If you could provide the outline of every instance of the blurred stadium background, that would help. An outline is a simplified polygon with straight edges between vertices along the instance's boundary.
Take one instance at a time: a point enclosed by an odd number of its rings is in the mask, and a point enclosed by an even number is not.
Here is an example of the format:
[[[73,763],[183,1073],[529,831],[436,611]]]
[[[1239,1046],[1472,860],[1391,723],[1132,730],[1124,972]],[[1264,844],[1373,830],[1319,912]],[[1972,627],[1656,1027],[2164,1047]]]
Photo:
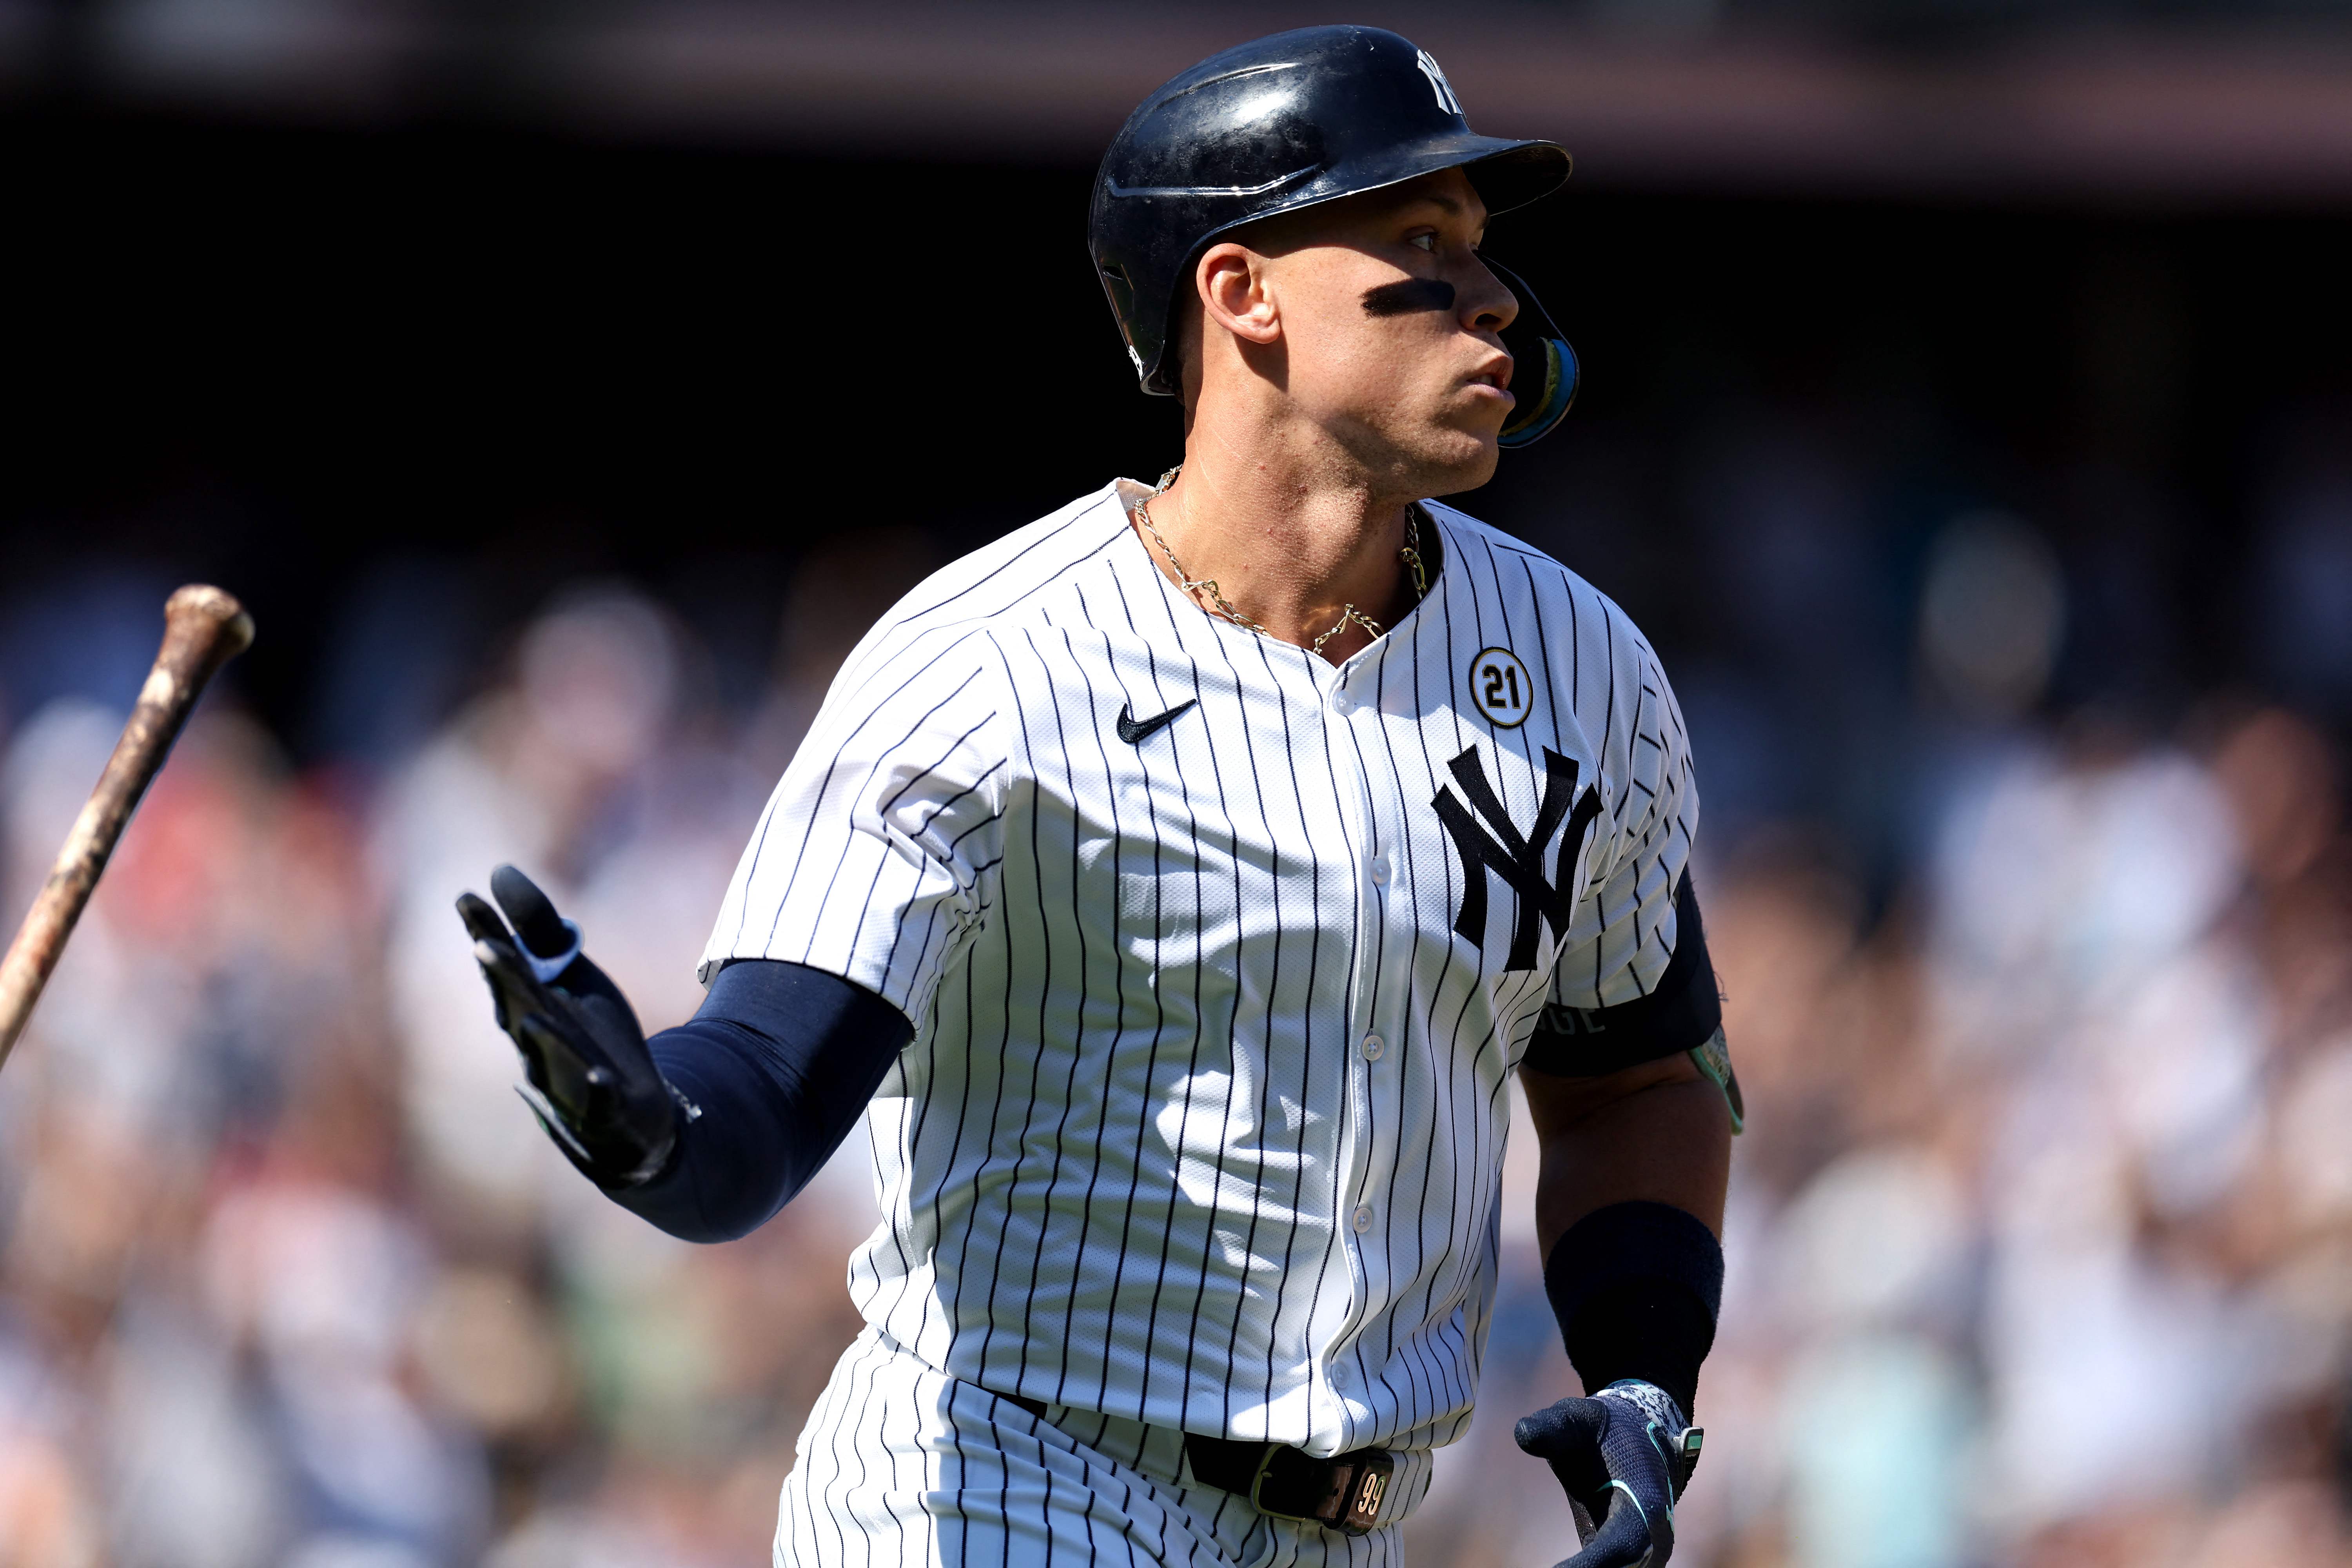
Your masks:
[[[594,1198],[529,1126],[448,902],[509,857],[560,888],[653,1025],[694,1005],[690,967],[746,827],[847,646],[924,569],[1120,472],[1150,478],[1178,452],[1174,411],[1136,395],[1080,245],[1092,160],[1150,85],[1226,42],[1330,15],[1284,5],[694,5],[647,0],[0,0],[6,416],[0,433],[0,816],[12,921],[110,745],[176,581],[209,577],[247,597],[262,628],[146,805],[0,1092],[0,1568],[628,1568],[760,1562],[795,1431],[853,1321],[842,1263],[873,1212],[859,1147],[760,1236],[715,1250],[674,1245]],[[1586,356],[1583,406],[1469,504],[1617,595],[1662,647],[1696,737],[1706,809],[1701,875],[1753,1122],[1739,1148],[1724,1330],[1700,1394],[1710,1448],[1680,1529],[1692,1568],[2343,1564],[2352,1283],[2352,848],[2342,813],[2352,661],[2352,16],[2343,0],[1464,0],[1357,10],[1431,47],[1486,130],[1559,137],[1580,159],[1568,197],[1495,229]],[[1569,1389],[1526,1218],[1512,1218],[1484,1415],[1407,1535],[1423,1567],[1551,1563],[1571,1542],[1553,1484],[1507,1443],[1520,1408]]]

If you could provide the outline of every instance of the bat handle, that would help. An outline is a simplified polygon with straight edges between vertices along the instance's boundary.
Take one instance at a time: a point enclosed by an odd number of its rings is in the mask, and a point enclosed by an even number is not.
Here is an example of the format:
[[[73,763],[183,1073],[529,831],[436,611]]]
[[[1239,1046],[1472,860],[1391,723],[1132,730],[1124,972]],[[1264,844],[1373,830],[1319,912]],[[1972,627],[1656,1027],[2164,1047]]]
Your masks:
[[[215,587],[193,584],[173,593],[164,608],[166,633],[117,746],[0,964],[0,1064],[5,1064],[125,826],[205,687],[225,663],[251,644],[254,622],[234,597]]]

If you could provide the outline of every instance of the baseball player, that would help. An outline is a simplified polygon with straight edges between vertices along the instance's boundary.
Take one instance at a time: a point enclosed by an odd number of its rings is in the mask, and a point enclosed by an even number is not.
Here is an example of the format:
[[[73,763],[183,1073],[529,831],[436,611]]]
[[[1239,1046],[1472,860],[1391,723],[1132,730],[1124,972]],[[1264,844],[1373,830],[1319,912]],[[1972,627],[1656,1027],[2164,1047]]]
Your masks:
[[[705,953],[706,1005],[652,1041],[543,895],[510,867],[460,906],[546,1131],[611,1197],[678,1237],[719,1241],[757,1227],[867,1118],[884,1220],[849,1265],[866,1325],[808,1422],[782,1500],[778,1563],[1385,1563],[1429,1482],[1432,1452],[1466,1429],[1495,1294],[1507,1079],[1518,1073],[1542,1143],[1538,1212],[1549,1293],[1586,1388],[1518,1424],[1577,1507],[1580,1567],[1664,1563],[1698,1434],[1689,1417],[1720,1294],[1719,1226],[1737,1100],[1687,866],[1697,807],[1683,724],[1655,655],[1619,609],[1555,561],[1429,498],[1472,489],[1567,409],[1576,362],[1528,294],[1480,251],[1488,218],[1554,192],[1569,174],[1559,146],[1474,134],[1436,61],[1391,32],[1330,26],[1265,37],[1206,60],[1154,92],[1118,132],[1094,186],[1090,249],[1145,391],[1182,399],[1186,462],[1153,487],[1121,479],[950,566],[901,601],[854,651],[751,837]]]

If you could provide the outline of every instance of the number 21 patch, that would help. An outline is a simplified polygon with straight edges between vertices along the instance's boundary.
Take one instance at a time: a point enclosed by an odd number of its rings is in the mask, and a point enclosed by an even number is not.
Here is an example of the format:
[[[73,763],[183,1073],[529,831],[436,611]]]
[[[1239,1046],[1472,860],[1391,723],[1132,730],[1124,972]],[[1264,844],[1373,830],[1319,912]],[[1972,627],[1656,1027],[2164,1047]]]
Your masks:
[[[1471,700],[1481,714],[1498,728],[1517,728],[1527,720],[1535,696],[1532,679],[1524,663],[1507,648],[1489,647],[1476,654],[1470,667]]]

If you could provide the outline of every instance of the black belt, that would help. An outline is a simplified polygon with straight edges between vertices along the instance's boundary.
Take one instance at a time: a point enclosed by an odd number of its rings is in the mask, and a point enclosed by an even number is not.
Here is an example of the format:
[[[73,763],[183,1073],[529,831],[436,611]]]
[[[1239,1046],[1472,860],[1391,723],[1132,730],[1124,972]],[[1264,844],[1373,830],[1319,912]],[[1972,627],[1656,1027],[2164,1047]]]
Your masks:
[[[1183,1448],[1194,1479],[1203,1484],[1246,1497],[1257,1510],[1272,1518],[1318,1523],[1350,1536],[1367,1533],[1379,1526],[1394,1469],[1394,1457],[1383,1449],[1367,1448],[1320,1459],[1289,1445],[1236,1440],[1185,1433]],[[999,1395],[1043,1421],[1047,1406],[1042,1402],[1018,1395]]]

